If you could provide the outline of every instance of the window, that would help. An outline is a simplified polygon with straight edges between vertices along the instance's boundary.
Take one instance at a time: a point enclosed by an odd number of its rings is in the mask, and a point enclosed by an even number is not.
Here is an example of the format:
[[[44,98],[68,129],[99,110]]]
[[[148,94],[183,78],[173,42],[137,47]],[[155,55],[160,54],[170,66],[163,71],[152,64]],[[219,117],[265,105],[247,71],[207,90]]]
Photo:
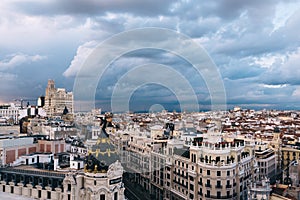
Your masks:
[[[118,200],[118,192],[115,192],[114,195],[114,200]]]
[[[220,187],[221,185],[221,181],[217,181],[217,186]]]
[[[200,168],[200,173],[202,173],[202,168]]]
[[[207,197],[210,197],[210,190],[207,190]]]
[[[71,191],[71,184],[68,184],[68,191]]]
[[[218,191],[217,194],[217,198],[220,199],[221,197],[221,192]]]
[[[227,191],[227,198],[230,198],[230,191]]]
[[[193,191],[194,191],[194,185],[192,184],[190,184],[190,190]]]
[[[190,199],[194,199],[194,195],[192,194],[190,194]]]
[[[230,171],[228,170],[227,172],[227,176],[230,176]]]
[[[105,200],[105,194],[101,194],[100,196],[100,200]]]
[[[210,175],[210,170],[207,170],[207,175]]]
[[[209,187],[210,187],[210,180],[207,180],[207,182],[206,186]]]
[[[221,171],[217,171],[217,176],[221,176]]]

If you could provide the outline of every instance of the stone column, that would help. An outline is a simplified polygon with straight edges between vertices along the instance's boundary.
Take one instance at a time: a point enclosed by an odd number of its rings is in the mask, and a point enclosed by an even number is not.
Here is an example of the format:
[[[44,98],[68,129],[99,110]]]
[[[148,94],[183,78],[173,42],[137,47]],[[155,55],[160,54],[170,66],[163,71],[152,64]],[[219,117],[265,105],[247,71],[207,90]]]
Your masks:
[[[0,181],[0,191],[2,192],[7,192],[2,190],[4,189],[2,188],[5,188],[6,182],[4,181]]]
[[[5,192],[10,193],[11,193],[11,188],[14,187],[15,183],[13,182],[9,182],[8,185],[5,186]]]
[[[42,196],[41,194],[43,200],[44,199],[48,199],[48,192],[50,192],[51,193],[51,197],[50,197],[52,200],[52,194],[51,192],[52,188],[48,186],[46,186],[44,191],[43,189],[42,192]]]
[[[31,195],[35,198],[40,199],[42,198],[42,186],[38,185],[37,184],[35,189],[33,189],[33,195]],[[39,190],[41,194],[39,197]]]
[[[23,188],[23,195],[31,198],[32,197],[32,193],[33,185],[31,184],[26,184],[26,187]]]
[[[15,185],[14,194],[20,195],[24,195],[22,193],[22,188],[23,190],[24,184],[22,183],[18,183],[16,187]]]
[[[55,188],[55,195],[54,193],[53,197],[50,197],[56,200],[61,200],[62,198],[62,189],[60,188]]]

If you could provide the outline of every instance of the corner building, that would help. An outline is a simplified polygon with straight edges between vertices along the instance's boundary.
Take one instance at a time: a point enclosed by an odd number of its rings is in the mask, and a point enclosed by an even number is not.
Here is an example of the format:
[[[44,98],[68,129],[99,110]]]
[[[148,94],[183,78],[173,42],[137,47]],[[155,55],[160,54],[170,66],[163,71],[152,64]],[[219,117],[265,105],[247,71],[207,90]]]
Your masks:
[[[168,156],[166,170],[166,180],[167,190],[166,199],[178,200],[185,199],[197,199],[201,200],[224,199],[247,199],[247,189],[254,177],[257,169],[254,152],[254,144],[243,142],[245,141],[233,141],[235,142],[205,143],[199,143],[188,148],[178,148],[174,147],[168,148],[169,154],[174,156]]]
[[[59,170],[39,169],[29,165],[22,165],[15,167],[0,167],[0,191],[3,192],[15,194],[36,199],[71,200],[124,200],[125,198],[124,192],[125,190],[123,182],[123,168],[119,162],[117,152],[108,135],[105,127],[101,127],[97,137],[89,150],[85,160],[85,165],[84,170],[65,169]]]

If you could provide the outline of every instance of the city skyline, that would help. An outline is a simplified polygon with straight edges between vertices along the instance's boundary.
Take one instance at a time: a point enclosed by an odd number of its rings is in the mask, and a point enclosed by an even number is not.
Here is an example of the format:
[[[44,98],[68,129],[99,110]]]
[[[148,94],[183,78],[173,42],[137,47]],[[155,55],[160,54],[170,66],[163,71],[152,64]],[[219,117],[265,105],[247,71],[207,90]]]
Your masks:
[[[69,91],[73,90],[73,85],[76,75],[84,61],[97,45],[116,34],[138,28],[154,27],[171,29],[191,38],[205,49],[219,71],[226,90],[227,102],[229,106],[239,105],[248,108],[299,109],[300,105],[298,101],[300,94],[298,65],[300,61],[299,37],[297,31],[300,20],[300,3],[296,1],[259,1],[243,2],[231,0],[227,1],[208,1],[200,3],[196,1],[146,1],[142,2],[133,0],[128,2],[118,1],[71,1],[10,1],[4,0],[0,6],[0,30],[1,34],[0,45],[0,103],[8,102],[14,99],[44,95],[48,79],[54,79],[58,87],[64,87]],[[147,49],[127,53],[114,61],[105,73],[105,77],[99,83],[96,94],[96,100],[97,106],[104,108],[110,103],[112,91],[118,79],[127,71],[136,66],[155,62],[170,66],[186,77],[196,93],[200,105],[210,105],[210,95],[202,77],[194,73],[189,63],[175,55],[169,52]],[[141,110],[147,110],[154,104],[161,104],[169,110],[176,109],[178,105],[178,100],[172,91],[160,85],[150,84],[138,88],[132,96],[132,109]],[[149,71],[155,76],[157,72]]]

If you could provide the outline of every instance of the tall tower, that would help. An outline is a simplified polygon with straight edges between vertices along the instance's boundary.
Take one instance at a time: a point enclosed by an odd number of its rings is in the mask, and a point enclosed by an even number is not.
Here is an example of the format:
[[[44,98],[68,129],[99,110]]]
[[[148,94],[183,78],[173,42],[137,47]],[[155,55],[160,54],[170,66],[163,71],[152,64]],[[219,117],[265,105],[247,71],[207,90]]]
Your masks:
[[[53,80],[48,80],[48,84],[45,91],[45,104],[44,108],[48,116],[50,117],[54,115],[62,115],[65,109],[66,107],[69,113],[73,113],[73,94],[72,92],[68,92],[63,88],[55,88],[55,84]]]
[[[46,99],[47,97],[50,98],[51,96],[51,94],[52,96],[55,91],[56,91],[55,86],[54,80],[50,80],[49,78],[48,83],[46,90]]]

